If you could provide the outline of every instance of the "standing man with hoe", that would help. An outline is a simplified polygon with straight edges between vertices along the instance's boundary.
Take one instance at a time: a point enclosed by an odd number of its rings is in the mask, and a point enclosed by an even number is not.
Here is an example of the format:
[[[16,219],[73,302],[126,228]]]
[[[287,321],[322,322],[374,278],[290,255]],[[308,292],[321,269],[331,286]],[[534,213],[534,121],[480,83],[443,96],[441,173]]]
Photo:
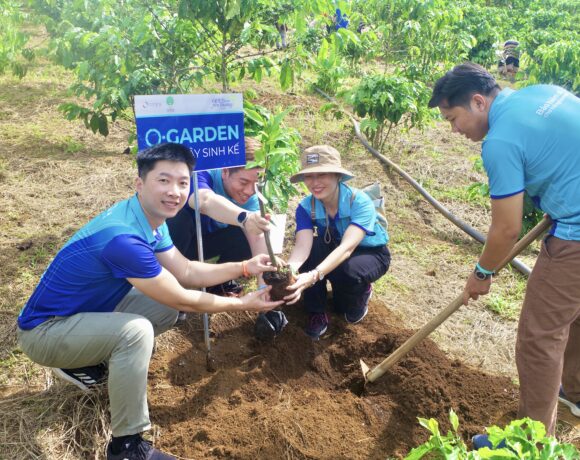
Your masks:
[[[178,311],[215,313],[229,311],[267,311],[281,304],[266,299],[269,288],[237,298],[218,296],[192,289],[206,286],[242,276],[256,275],[273,270],[267,255],[259,255],[246,261],[217,264],[208,264],[187,260],[173,245],[165,220],[176,215],[188,198],[191,175],[195,162],[191,151],[183,145],[166,143],[141,151],[137,156],[138,176],[136,180],[136,194],[131,198],[117,203],[81,228],[55,256],[18,318],[18,334],[20,347],[36,363],[53,368],[56,374],[84,390],[107,379],[110,403],[112,439],[107,448],[107,460],[169,460],[174,458],[155,449],[140,434],[151,428],[147,402],[147,375],[155,337],[171,328],[177,320]]]
[[[492,219],[484,249],[464,288],[464,304],[489,292],[494,271],[516,242],[521,230],[524,196],[526,191],[537,206],[550,216],[554,223],[543,243],[540,254],[530,277],[519,322],[516,349],[516,361],[520,383],[520,398],[518,418],[529,417],[544,423],[549,434],[554,435],[558,399],[568,406],[574,415],[580,416],[580,99],[562,88],[549,85],[536,85],[519,90],[501,89],[489,73],[479,65],[467,63],[455,67],[436,82],[429,107],[438,107],[446,120],[450,122],[452,130],[475,142],[483,141],[482,160],[489,179]],[[476,435],[474,439],[474,448],[491,447],[486,435]]]

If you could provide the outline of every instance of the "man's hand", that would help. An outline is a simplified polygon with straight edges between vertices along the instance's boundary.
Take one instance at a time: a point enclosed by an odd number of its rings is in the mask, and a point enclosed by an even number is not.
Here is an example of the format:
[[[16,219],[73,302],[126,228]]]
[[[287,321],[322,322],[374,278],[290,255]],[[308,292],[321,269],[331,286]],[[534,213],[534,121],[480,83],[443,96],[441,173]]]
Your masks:
[[[240,310],[253,311],[268,311],[273,309],[283,304],[285,301],[269,301],[269,293],[271,289],[271,286],[267,286],[267,287],[257,291],[249,293],[244,296],[240,299],[242,302]]]
[[[299,274],[295,282],[291,285],[287,287],[287,290],[294,291],[293,293],[288,295],[283,298],[287,305],[295,304],[300,298],[303,291],[308,288],[314,285],[318,279],[317,273],[313,270],[308,272]]]
[[[267,214],[265,219],[261,217],[260,213],[256,212],[249,213],[245,222],[243,226],[244,230],[250,233],[255,235],[259,235],[266,231],[270,230],[270,223],[269,221],[271,215]]]
[[[258,275],[264,272],[269,271],[276,271],[276,268],[271,264],[269,255],[264,254],[258,254],[246,262],[246,267],[249,274],[254,275]],[[276,261],[279,261],[278,257]]]
[[[492,281],[492,277],[490,277],[486,280],[478,280],[473,273],[472,273],[468,279],[463,292],[463,304],[468,306],[469,299],[477,300],[480,297],[478,296],[487,294],[490,290],[491,285]]]

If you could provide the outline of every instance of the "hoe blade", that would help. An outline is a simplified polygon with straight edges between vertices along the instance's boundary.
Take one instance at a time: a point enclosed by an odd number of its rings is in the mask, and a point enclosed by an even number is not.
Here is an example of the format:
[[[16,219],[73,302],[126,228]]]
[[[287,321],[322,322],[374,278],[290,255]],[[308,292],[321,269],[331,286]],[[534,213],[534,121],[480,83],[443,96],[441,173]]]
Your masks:
[[[370,369],[368,365],[361,359],[360,360],[361,369],[366,383],[368,381],[367,379],[367,375]]]

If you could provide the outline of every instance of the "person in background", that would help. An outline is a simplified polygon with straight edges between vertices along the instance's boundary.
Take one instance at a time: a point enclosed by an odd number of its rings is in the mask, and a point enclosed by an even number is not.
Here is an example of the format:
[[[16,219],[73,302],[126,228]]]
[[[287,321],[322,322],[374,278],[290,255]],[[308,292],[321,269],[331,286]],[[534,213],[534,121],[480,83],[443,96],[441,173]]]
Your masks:
[[[563,88],[550,85],[532,85],[517,91],[507,88],[502,90],[488,71],[473,62],[455,66],[436,82],[428,107],[438,107],[444,118],[450,122],[453,132],[461,134],[475,142],[482,142],[482,159],[489,181],[492,219],[484,249],[464,288],[464,304],[489,292],[495,269],[513,247],[521,231],[524,197],[526,191],[537,206],[551,217],[553,226],[543,242],[540,253],[529,279],[518,327],[516,349],[516,361],[520,385],[519,418],[528,417],[543,422],[549,435],[554,435],[558,399],[570,408],[575,416],[580,416],[580,155],[580,99]],[[491,446],[486,435],[478,435],[473,439],[475,447]]]
[[[219,263],[228,262],[238,262],[254,255],[267,252],[263,231],[269,230],[269,220],[260,216],[258,199],[256,195],[256,184],[263,169],[255,167],[247,169],[245,166],[232,168],[197,172],[203,246],[203,255],[206,260],[217,258]],[[184,256],[191,260],[199,260],[195,216],[195,200],[193,183],[190,187],[187,203],[176,216],[167,220],[169,231],[174,244]],[[207,291],[220,295],[238,295],[242,289],[234,280],[211,287]],[[254,153],[262,147],[259,141],[253,138],[245,137],[246,164],[254,161]]]
[[[342,167],[339,151],[329,145],[317,145],[304,150],[301,158],[302,169],[289,180],[294,183],[303,181],[311,194],[302,200],[296,210],[296,241],[287,262],[292,269],[300,272],[295,283],[287,288],[294,292],[285,298],[287,304],[294,304],[304,294],[304,306],[309,316],[306,332],[312,339],[317,339],[326,332],[329,324],[329,317],[326,311],[327,295],[327,280],[332,286],[334,309],[343,315],[348,323],[356,324],[363,320],[368,311],[368,305],[372,292],[372,283],[385,274],[390,266],[390,255],[387,245],[389,238],[387,232],[377,221],[377,213],[371,199],[363,192],[349,187],[345,182],[353,178],[353,174]]]
[[[287,36],[288,28],[286,24],[282,23],[276,23],[276,28],[279,34],[279,39],[276,40],[276,47],[278,50],[282,49],[287,48],[288,45],[287,40]]]
[[[519,42],[515,40],[509,40],[504,43],[502,57],[498,64],[498,69],[500,74],[507,77],[512,78],[516,75],[519,70],[519,52],[518,50]]]
[[[190,150],[179,144],[165,143],[145,150],[137,154],[138,176],[136,180],[136,194],[131,198],[117,203],[84,226],[63,246],[42,276],[38,285],[18,317],[18,335],[20,348],[36,363],[52,368],[56,375],[84,390],[107,380],[110,403],[112,438],[107,447],[107,460],[167,460],[175,458],[156,449],[140,435],[151,428],[147,402],[147,375],[155,337],[173,327],[180,311],[215,313],[229,311],[267,311],[282,303],[267,301],[269,288],[238,298],[217,296],[194,289],[241,276],[257,275],[273,269],[267,255],[259,255],[249,260],[235,263],[209,264],[187,260],[172,244],[165,220],[176,215],[187,199],[195,160]]]

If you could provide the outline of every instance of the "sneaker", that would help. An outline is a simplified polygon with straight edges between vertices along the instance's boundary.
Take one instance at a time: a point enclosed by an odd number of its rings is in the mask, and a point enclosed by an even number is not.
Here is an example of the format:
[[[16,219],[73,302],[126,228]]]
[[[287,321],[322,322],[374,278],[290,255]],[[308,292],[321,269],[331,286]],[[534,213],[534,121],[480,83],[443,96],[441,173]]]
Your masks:
[[[560,386],[558,400],[569,408],[573,415],[577,417],[580,417],[580,402],[573,403],[572,401],[568,400],[563,390],[562,386]]]
[[[176,458],[160,451],[152,447],[151,442],[145,440],[139,435],[130,438],[123,444],[123,450],[117,454],[112,453],[112,442],[109,443],[107,450],[107,460],[176,460]]]
[[[368,305],[373,292],[372,285],[369,285],[368,289],[363,295],[363,307],[355,308],[345,312],[344,317],[346,321],[351,324],[355,324],[361,322],[368,313]]]
[[[243,289],[241,285],[236,282],[234,279],[225,283],[218,285],[209,287],[205,290],[209,293],[216,295],[227,297],[237,297],[241,294]]]
[[[305,330],[307,335],[314,339],[319,339],[327,330],[329,322],[328,317],[326,313],[311,313],[310,315],[308,324]]]
[[[492,444],[489,440],[487,434],[479,434],[472,437],[472,442],[474,450],[478,450],[482,448],[486,447],[492,450],[497,449],[505,448],[507,443],[503,440],[494,448]]]
[[[266,341],[274,339],[289,322],[283,312],[278,310],[273,310],[266,313],[261,313],[259,314],[255,324],[255,334],[258,339],[262,341]]]
[[[104,362],[97,365],[71,369],[52,368],[53,373],[57,376],[75,385],[82,390],[87,391],[95,386],[105,382],[107,375],[107,366]]]

